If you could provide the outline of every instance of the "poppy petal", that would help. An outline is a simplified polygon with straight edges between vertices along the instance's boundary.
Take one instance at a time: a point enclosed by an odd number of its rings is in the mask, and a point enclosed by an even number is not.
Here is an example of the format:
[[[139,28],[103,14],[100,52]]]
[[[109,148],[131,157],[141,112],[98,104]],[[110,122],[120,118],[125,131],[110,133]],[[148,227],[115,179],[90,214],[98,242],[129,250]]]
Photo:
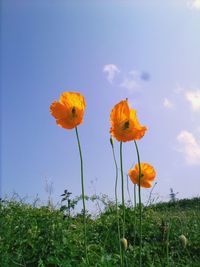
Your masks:
[[[127,101],[128,100],[124,100],[120,102],[116,105],[114,107],[111,112],[110,116],[110,120],[112,125],[115,124],[119,124],[129,119],[129,107]]]
[[[140,125],[136,115],[136,111],[134,109],[130,109],[127,100],[123,100],[116,104],[112,110],[110,116],[111,127],[110,130],[110,134],[114,137],[119,141],[125,142],[134,140],[138,140],[142,138],[144,135],[147,129],[146,127]]]
[[[67,111],[65,106],[57,101],[55,101],[51,104],[50,109],[50,111],[52,115],[55,119],[63,119],[67,117]]]
[[[64,105],[69,109],[73,108],[74,107],[75,107],[81,110],[81,109],[85,109],[86,105],[84,98],[80,93],[70,92],[64,92],[60,97],[60,102]]]

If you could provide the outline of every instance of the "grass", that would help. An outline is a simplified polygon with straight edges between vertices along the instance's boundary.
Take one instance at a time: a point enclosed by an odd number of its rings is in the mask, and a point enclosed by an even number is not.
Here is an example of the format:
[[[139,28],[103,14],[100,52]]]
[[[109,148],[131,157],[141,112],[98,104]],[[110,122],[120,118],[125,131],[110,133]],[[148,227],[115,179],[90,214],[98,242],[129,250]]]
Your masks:
[[[0,202],[0,267],[7,267],[24,266],[29,267],[51,267],[55,266],[66,267],[83,267],[88,266],[85,260],[84,249],[84,221],[83,214],[70,215],[69,208],[64,206],[61,210],[55,209],[51,209],[45,206],[41,207],[37,207],[13,200],[5,200]],[[200,267],[200,198],[179,200],[175,202],[161,203],[143,208],[142,235],[143,244],[142,253],[142,261],[144,267],[175,267],[183,266]],[[104,209],[99,215],[94,218],[87,212],[87,234],[89,266],[102,267],[114,267],[119,266],[120,259],[119,250],[119,243],[116,212],[116,204],[111,201],[105,205]],[[134,210],[131,206],[126,206],[126,223],[125,236],[128,241],[128,248],[126,251],[126,267],[139,266],[139,209]],[[180,235],[184,235],[188,241],[185,248],[180,239]],[[119,213],[122,217],[123,212],[122,207],[119,206]],[[121,232],[122,230],[122,222],[120,221]],[[136,215],[136,226],[135,223],[135,213]]]

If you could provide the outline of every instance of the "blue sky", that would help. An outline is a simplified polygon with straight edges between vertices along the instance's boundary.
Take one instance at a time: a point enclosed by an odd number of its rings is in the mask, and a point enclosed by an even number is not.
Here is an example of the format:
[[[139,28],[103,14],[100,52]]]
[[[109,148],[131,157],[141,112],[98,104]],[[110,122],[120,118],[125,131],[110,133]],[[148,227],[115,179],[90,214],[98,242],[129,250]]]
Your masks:
[[[72,192],[73,196],[81,194],[80,180],[79,155],[74,130],[68,131],[56,126],[54,118],[50,115],[49,106],[64,91],[79,91],[85,96],[87,106],[83,123],[79,128],[84,160],[86,194],[105,193],[114,198],[114,186],[115,172],[109,138],[109,117],[112,107],[121,100],[128,97],[130,105],[137,110],[138,117],[142,125],[146,125],[149,130],[142,140],[138,142],[142,161],[151,163],[157,171],[157,184],[153,193],[161,200],[168,199],[169,191],[172,187],[179,198],[199,196],[200,180],[199,174],[200,166],[200,47],[200,0],[188,1],[131,1],[127,0],[119,1],[59,1],[43,0],[26,1],[2,0],[1,16],[1,109],[2,113],[1,132],[1,192],[3,196],[12,195],[13,190],[21,196],[35,197],[37,193],[42,200],[46,200],[45,180],[53,184],[53,195],[54,201],[60,200],[59,196],[65,188]],[[133,142],[124,144],[124,173],[136,162],[136,156]],[[150,190],[143,190],[143,199],[147,198]],[[115,147],[118,157],[119,143],[115,141]]]

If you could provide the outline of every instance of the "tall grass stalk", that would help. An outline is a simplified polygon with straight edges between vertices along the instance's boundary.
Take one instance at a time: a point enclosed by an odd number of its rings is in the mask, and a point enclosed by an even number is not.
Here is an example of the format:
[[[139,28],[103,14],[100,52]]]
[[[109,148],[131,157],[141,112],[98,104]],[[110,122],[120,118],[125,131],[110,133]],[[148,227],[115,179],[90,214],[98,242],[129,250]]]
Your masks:
[[[85,198],[84,187],[84,183],[83,166],[83,162],[81,146],[78,132],[78,128],[77,127],[75,128],[76,134],[78,145],[80,157],[81,169],[81,181],[82,195],[83,209],[84,225],[84,239],[85,255],[87,264],[89,264],[87,252],[87,239],[86,222],[86,213]]]
[[[168,222],[167,229],[166,244],[166,249],[167,263],[167,267],[170,267],[169,256],[169,239],[170,229],[170,225]]]
[[[138,162],[139,170],[139,181],[138,188],[139,204],[139,234],[140,237],[139,242],[140,240],[139,245],[139,267],[142,267],[142,210],[141,193],[141,172],[140,157],[138,147],[136,142],[134,139],[134,142],[136,150]]]
[[[116,159],[114,147],[114,143],[112,138],[111,136],[110,141],[112,149],[113,157],[116,171],[115,186],[115,197],[116,209],[117,219],[118,235],[119,246],[120,256],[120,266],[124,265],[123,264],[122,253],[121,243],[120,241],[121,239],[120,228],[119,219],[118,202],[117,190],[118,188],[118,167]]]

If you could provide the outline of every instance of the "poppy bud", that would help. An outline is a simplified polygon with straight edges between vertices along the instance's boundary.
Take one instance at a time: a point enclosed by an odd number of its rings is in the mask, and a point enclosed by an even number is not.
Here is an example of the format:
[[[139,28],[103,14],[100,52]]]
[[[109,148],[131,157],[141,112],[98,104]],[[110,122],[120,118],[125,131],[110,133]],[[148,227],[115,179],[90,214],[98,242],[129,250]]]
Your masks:
[[[72,229],[76,229],[77,228],[75,224],[72,224],[70,225]]]
[[[126,251],[128,247],[128,243],[126,238],[121,238],[121,242],[122,248]]]
[[[113,149],[114,146],[114,142],[112,136],[110,138],[110,142]]]
[[[186,248],[188,241],[186,237],[182,234],[182,235],[179,236],[179,239],[181,243],[183,248]]]

